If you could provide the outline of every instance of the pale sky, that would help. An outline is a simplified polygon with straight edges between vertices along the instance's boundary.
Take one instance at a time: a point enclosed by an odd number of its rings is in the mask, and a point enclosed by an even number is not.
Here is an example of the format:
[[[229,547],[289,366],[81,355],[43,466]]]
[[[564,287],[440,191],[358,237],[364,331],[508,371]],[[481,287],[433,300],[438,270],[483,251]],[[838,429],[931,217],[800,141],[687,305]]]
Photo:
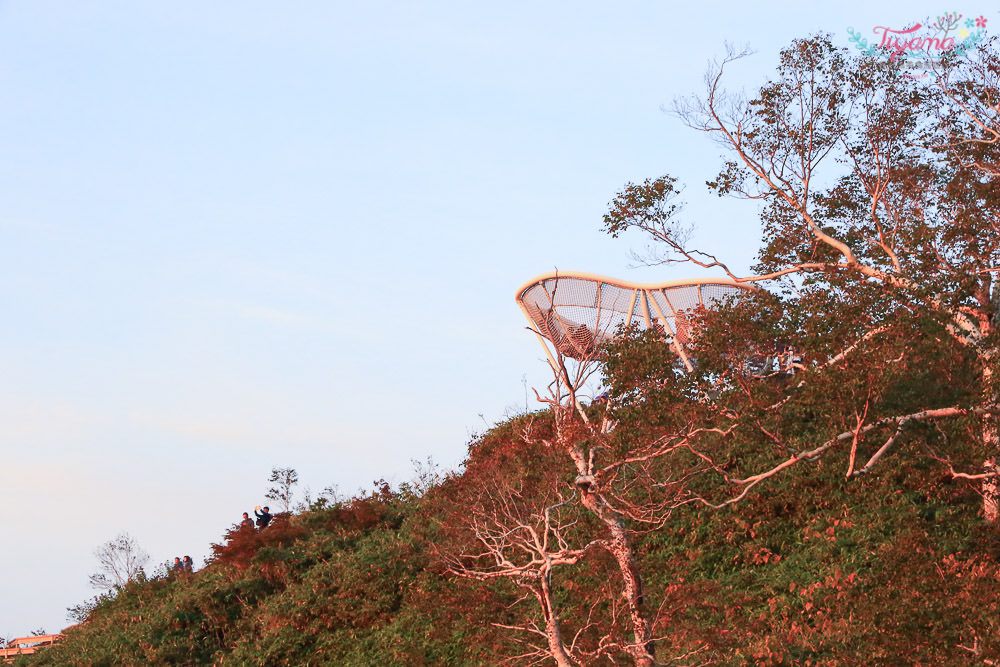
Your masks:
[[[989,29],[1000,29],[1000,14],[986,3],[968,7],[919,2],[788,3],[552,2],[174,2],[0,0],[0,505],[5,513],[0,549],[0,636],[21,636],[40,626],[53,633],[69,624],[64,609],[94,595],[87,585],[96,547],[122,530],[131,533],[158,563],[190,553],[198,564],[240,514],[263,502],[272,466],[294,467],[314,493],[332,484],[348,495],[382,477],[396,484],[411,478],[414,458],[457,467],[471,435],[525,404],[525,385],[543,387],[550,379],[539,348],[513,300],[519,284],[556,267],[648,282],[700,275],[688,267],[635,268],[629,252],[642,246],[639,238],[611,239],[599,231],[607,204],[626,182],[671,173],[684,182],[695,242],[743,269],[751,264],[759,234],[754,204],[715,199],[703,187],[719,164],[720,149],[664,111],[677,96],[699,93],[708,61],[723,54],[725,41],[748,44],[758,52],[731,69],[730,87],[752,89],[774,68],[776,52],[794,38],[825,30],[848,47],[848,28],[903,27],[947,9],[989,18]]]

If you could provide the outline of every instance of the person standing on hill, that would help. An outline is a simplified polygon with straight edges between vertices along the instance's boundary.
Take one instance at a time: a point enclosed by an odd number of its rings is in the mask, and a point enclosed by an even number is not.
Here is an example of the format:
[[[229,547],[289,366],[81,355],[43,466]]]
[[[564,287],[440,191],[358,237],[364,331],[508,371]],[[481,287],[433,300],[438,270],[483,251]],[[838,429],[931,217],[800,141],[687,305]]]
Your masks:
[[[183,558],[182,565],[184,572],[189,573],[193,572],[193,561],[189,555],[187,555]]]
[[[241,529],[246,527],[253,528],[254,526],[254,521],[250,519],[247,512],[242,513],[242,520],[240,524]]]
[[[257,506],[254,511],[257,518],[256,525],[260,528],[265,528],[270,523],[272,516],[269,512],[269,507],[265,506],[264,505],[262,513],[260,510],[260,506]]]

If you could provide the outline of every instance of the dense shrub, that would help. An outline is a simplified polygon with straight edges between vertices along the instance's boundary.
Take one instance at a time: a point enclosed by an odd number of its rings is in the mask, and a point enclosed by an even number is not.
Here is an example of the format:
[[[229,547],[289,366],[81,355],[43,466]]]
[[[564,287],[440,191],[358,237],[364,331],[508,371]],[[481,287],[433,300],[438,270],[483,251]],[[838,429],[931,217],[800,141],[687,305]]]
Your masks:
[[[753,500],[715,513],[691,508],[679,510],[665,528],[636,536],[650,600],[664,610],[658,629],[661,662],[690,653],[692,659],[724,665],[966,664],[975,651],[983,659],[1000,659],[1000,536],[981,522],[976,492],[915,462],[861,484],[844,482],[841,471],[821,464],[762,489]],[[444,519],[484,466],[500,466],[506,474],[537,478],[529,458],[543,455],[517,436],[524,423],[501,425],[472,445],[467,470],[421,496],[395,493],[383,484],[369,494],[327,509],[277,517],[266,530],[229,530],[205,569],[190,575],[160,577],[130,585],[96,606],[86,621],[70,629],[63,643],[17,661],[23,665],[213,664],[254,665],[493,665],[520,653],[519,637],[493,624],[511,624],[537,612],[506,583],[456,580],[435,560],[433,543],[443,539]],[[569,624],[581,624],[570,598],[585,599],[613,579],[614,568],[596,558],[580,570],[560,574],[557,583]]]

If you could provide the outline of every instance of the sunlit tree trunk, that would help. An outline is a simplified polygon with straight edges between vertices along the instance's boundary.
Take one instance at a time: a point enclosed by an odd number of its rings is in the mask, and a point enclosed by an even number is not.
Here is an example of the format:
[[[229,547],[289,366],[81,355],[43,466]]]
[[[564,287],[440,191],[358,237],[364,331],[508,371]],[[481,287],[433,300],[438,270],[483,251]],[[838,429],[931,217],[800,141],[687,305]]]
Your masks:
[[[982,484],[984,519],[990,523],[995,523],[1000,515],[1000,486],[996,477],[986,477]],[[998,433],[995,416],[990,415],[985,418],[983,429],[983,436],[984,449],[988,452],[1000,452],[1000,437]],[[988,404],[995,401],[995,393],[992,388],[993,372],[987,361],[983,367],[983,381],[988,400],[984,401]],[[984,461],[984,474],[997,473],[1000,469],[995,455],[991,455]]]
[[[574,667],[575,663],[570,658],[566,650],[562,639],[559,619],[552,595],[550,574],[552,569],[547,566],[540,575],[540,591],[537,595],[544,615],[546,637],[551,655],[559,667]]]
[[[610,539],[605,542],[605,546],[617,562],[623,581],[622,593],[628,607],[635,641],[629,649],[638,667],[650,667],[655,665],[654,652],[655,648],[644,596],[641,571],[631,544],[623,516],[613,508],[594,486],[592,464],[579,446],[567,445],[566,450],[574,462],[579,473],[575,483],[581,494],[582,504],[600,520],[609,531]]]
[[[985,418],[982,437],[985,451],[989,453],[984,464],[984,473],[995,473],[1000,472],[996,457],[1000,454],[1000,435],[997,428],[996,417],[990,415]],[[990,523],[995,523],[1000,516],[1000,484],[996,477],[986,477],[982,485],[984,519]],[[1000,282],[989,278],[985,289],[989,297],[989,310],[983,319],[984,337],[989,335],[1000,323]],[[993,354],[988,353],[979,355],[982,368],[983,396],[984,405],[996,404],[997,398],[992,365],[996,351],[992,350]]]
[[[634,645],[631,650],[635,658],[635,664],[640,667],[649,667],[654,664],[654,643],[645,603],[641,572],[627,532],[623,517],[610,506],[602,496],[591,492],[581,484],[582,503],[606,525],[611,537],[607,544],[607,548],[617,562],[623,581],[623,595],[628,606],[634,634]]]
[[[568,450],[580,474],[576,481],[576,485],[580,490],[583,505],[597,517],[606,527],[610,534],[610,539],[605,543],[607,548],[617,562],[623,581],[623,596],[627,603],[634,634],[634,645],[630,650],[638,667],[649,667],[654,664],[654,645],[652,639],[651,627],[645,605],[641,572],[631,545],[623,517],[609,505],[605,498],[593,488],[593,478],[589,463],[579,447],[571,446]]]

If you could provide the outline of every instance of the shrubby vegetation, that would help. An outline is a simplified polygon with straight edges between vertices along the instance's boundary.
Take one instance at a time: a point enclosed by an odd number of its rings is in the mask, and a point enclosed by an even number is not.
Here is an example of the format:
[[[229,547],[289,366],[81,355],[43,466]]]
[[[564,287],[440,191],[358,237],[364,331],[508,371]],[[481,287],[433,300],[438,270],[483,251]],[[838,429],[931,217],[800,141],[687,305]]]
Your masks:
[[[262,530],[232,528],[214,550],[208,566],[192,575],[176,574],[130,583],[96,605],[85,622],[70,629],[64,642],[31,658],[26,664],[250,664],[271,665],[336,664],[456,664],[476,662],[492,631],[488,624],[480,631],[475,613],[467,615],[461,610],[479,608],[480,595],[441,578],[441,568],[433,565],[427,547],[430,528],[422,511],[428,501],[406,492],[393,492],[383,483],[372,492],[326,509],[276,515],[270,527]]]
[[[573,378],[589,376],[558,363],[547,409],[509,419],[472,442],[462,471],[393,490],[385,484],[348,501],[328,497],[297,514],[279,514],[266,530],[232,529],[201,572],[134,580],[98,600],[61,643],[21,664],[461,665],[522,664],[996,664],[1000,659],[1000,541],[996,519],[1000,269],[1000,65],[990,45],[966,60],[945,59],[935,80],[912,81],[889,59],[850,58],[823,37],[797,41],[783,53],[777,73],[751,101],[723,94],[722,67],[711,76],[705,98],[677,105],[682,119],[719,140],[731,156],[710,188],[760,201],[764,237],[755,276],[736,276],[714,254],[687,246],[673,177],[627,186],[613,202],[604,225],[613,236],[636,229],[660,241],[668,259],[729,272],[732,279],[768,287],[710,312],[688,313],[696,327],[686,371],[652,332],[626,332],[600,356],[581,361],[601,368],[610,402],[582,406]]]
[[[845,482],[840,467],[821,464],[761,489],[752,501],[709,513],[694,507],[679,508],[663,528],[633,536],[649,599],[660,613],[654,628],[660,661],[667,664],[966,664],[978,653],[980,659],[1000,659],[997,626],[1000,610],[1000,535],[981,519],[977,492],[918,459],[852,485]],[[537,604],[509,579],[475,581],[448,573],[440,551],[463,541],[455,516],[483,487],[470,475],[524,480],[520,488],[524,504],[549,502],[541,478],[550,474],[571,483],[575,471],[548,459],[533,441],[524,439],[524,427],[551,428],[551,413],[537,413],[498,426],[472,444],[465,475],[454,475],[421,496],[382,486],[365,495],[327,509],[280,516],[263,531],[230,531],[202,572],[133,582],[92,610],[87,621],[70,629],[64,642],[17,663],[27,665],[204,664],[291,665],[492,665],[529,651],[522,642],[532,636],[500,626],[545,625]],[[594,620],[612,622],[619,600],[616,567],[606,553],[596,549],[577,566],[557,567],[553,582],[564,627],[585,630],[576,643],[585,650],[607,633],[628,636],[627,623],[586,628]]]

